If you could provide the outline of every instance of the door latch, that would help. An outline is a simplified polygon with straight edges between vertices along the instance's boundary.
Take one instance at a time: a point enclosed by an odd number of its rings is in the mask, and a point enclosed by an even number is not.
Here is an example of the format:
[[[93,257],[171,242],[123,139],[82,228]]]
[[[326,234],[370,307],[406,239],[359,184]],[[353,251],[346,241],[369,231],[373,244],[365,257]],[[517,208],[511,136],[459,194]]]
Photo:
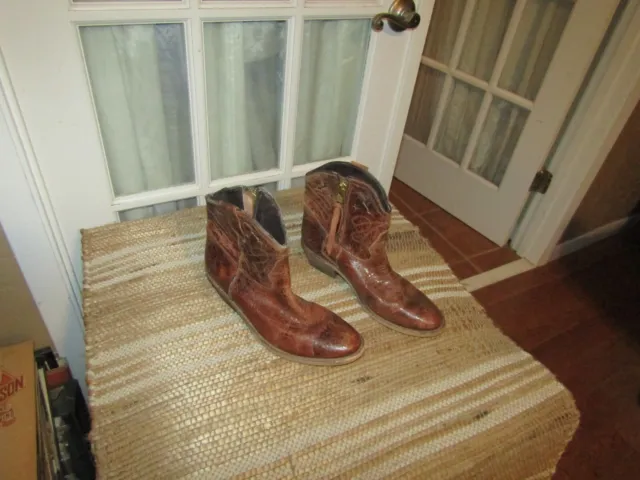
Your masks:
[[[534,178],[530,187],[530,191],[539,193],[543,194],[547,192],[549,188],[551,182],[553,178],[553,174],[548,170],[544,168],[537,172]]]

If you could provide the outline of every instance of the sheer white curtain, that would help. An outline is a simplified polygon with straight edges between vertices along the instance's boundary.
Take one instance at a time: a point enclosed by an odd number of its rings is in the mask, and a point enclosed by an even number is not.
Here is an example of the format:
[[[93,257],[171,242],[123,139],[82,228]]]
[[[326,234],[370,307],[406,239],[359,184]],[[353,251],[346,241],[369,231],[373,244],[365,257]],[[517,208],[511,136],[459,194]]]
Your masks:
[[[279,160],[286,46],[286,23],[282,21],[260,22],[208,23],[204,28],[206,66],[207,108],[211,170],[213,179],[276,168]]]
[[[359,105],[371,29],[369,20],[355,19],[357,20],[325,20],[305,22],[295,147],[295,164],[301,164],[351,155],[353,140]]]
[[[120,196],[192,182],[194,175],[189,104],[183,29],[182,24],[162,25],[101,26],[81,28],[81,32],[84,51],[114,194]]]
[[[194,182],[195,176],[189,89],[184,27],[180,24],[93,26],[81,28],[81,37],[114,194],[121,196]],[[247,22],[204,23],[207,126],[212,180],[252,172],[278,168],[281,146],[287,36],[287,24],[284,20]],[[358,107],[369,37],[369,20],[321,20],[305,22],[295,155],[296,164],[342,156],[350,153]],[[123,213],[120,218],[129,219],[161,213],[192,203],[170,203]]]
[[[499,81],[498,86],[530,100],[534,100],[553,56],[573,6],[572,0],[528,0],[526,5]],[[461,53],[457,69],[488,82],[491,78],[500,49],[515,6],[515,0],[477,0]],[[508,102],[494,97],[481,130],[477,146],[471,157],[470,169],[498,185],[502,180],[528,115],[527,111]],[[463,160],[486,91],[455,80],[434,144],[434,149],[459,163]],[[467,0],[437,0],[425,49],[425,55],[446,64],[451,64],[452,51]],[[437,103],[430,97],[441,94],[440,88],[433,88],[433,74],[421,74],[417,83],[407,129],[409,133],[432,128],[429,122],[434,113],[421,111],[425,109],[436,109]]]

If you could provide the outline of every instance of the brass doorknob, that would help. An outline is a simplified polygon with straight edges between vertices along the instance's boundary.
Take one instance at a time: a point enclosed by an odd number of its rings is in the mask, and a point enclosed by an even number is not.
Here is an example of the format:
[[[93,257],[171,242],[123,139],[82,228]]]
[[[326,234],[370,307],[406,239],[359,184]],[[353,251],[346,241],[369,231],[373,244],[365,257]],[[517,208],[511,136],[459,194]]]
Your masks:
[[[414,29],[418,27],[421,20],[420,16],[416,11],[416,7],[413,0],[394,0],[390,8],[388,13],[382,13],[375,16],[372,21],[372,29],[375,31],[382,31],[384,26],[384,20],[386,19],[391,29],[396,32],[402,32],[408,29]]]

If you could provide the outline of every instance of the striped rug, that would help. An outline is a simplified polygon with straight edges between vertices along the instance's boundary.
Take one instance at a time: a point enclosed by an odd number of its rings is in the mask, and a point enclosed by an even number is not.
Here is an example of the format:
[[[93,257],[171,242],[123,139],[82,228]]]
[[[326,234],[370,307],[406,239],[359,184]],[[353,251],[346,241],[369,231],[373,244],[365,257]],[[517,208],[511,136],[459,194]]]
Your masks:
[[[446,332],[432,340],[402,335],[371,320],[342,281],[324,276],[307,265],[300,246],[301,194],[299,190],[278,194],[289,234],[294,291],[337,312],[360,331],[365,340],[366,354],[353,364],[341,367],[311,367],[288,362],[268,352],[212,289],[203,272],[205,212],[203,207],[145,220],[105,226],[83,232],[84,300],[90,405],[94,421],[91,436],[100,478],[191,478],[218,479],[235,478],[350,478],[431,478],[548,479],[579,421],[572,396],[543,366],[505,337],[412,224],[394,210],[388,253],[394,267],[431,297],[446,314]]]

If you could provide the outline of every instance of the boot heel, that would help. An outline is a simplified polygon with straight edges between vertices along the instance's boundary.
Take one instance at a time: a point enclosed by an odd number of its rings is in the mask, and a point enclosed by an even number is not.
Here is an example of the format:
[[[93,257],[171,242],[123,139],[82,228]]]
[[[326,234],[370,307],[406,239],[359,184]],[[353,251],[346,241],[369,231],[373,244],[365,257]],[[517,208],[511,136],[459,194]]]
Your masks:
[[[306,256],[311,266],[312,266],[323,273],[331,277],[336,277],[337,274],[334,267],[331,265],[320,256],[305,247],[303,249]]]

